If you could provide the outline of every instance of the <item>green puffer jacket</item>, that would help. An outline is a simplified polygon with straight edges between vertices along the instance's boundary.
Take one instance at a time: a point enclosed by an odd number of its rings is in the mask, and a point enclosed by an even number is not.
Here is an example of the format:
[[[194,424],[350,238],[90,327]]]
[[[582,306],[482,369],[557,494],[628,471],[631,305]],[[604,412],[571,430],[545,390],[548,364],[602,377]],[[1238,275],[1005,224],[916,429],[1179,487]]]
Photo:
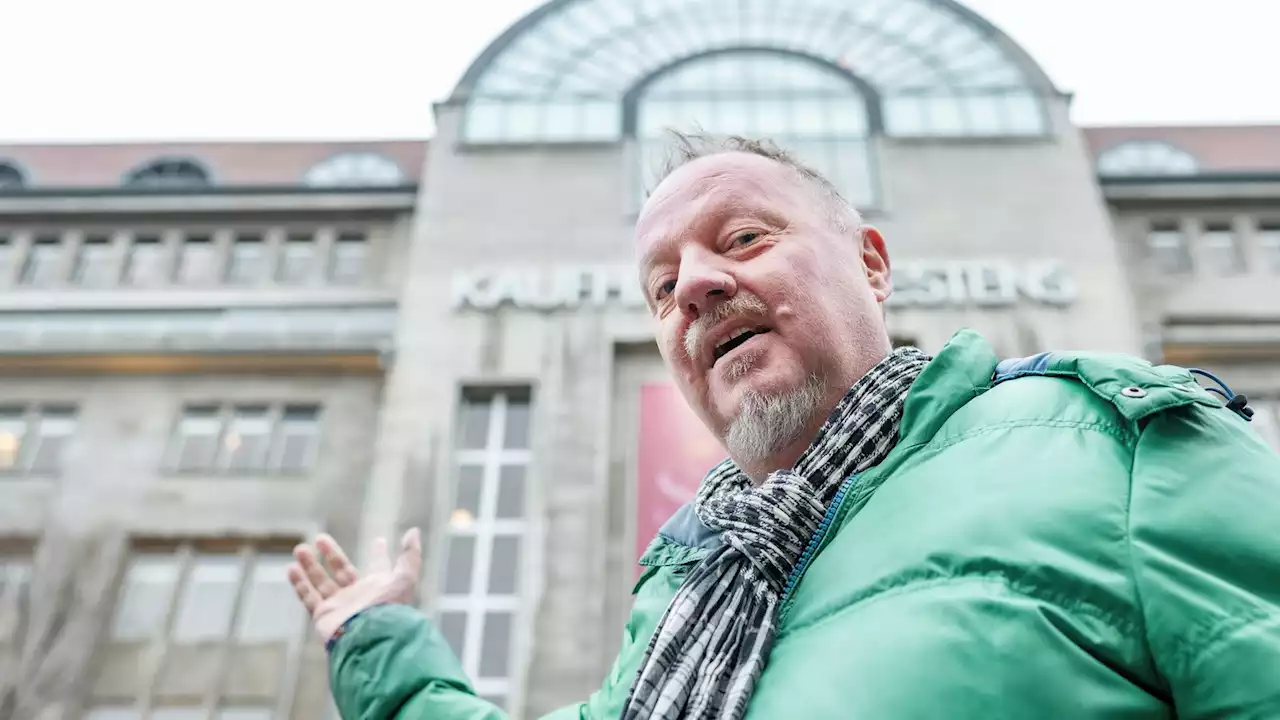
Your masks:
[[[883,719],[1174,718],[1280,718],[1280,461],[1239,414],[1199,386],[1188,371],[1119,356],[1054,353],[1001,363],[977,333],[962,330],[932,361],[909,392],[899,444],[881,465],[848,480],[782,605],[779,634],[749,708],[749,718]],[[380,606],[356,617],[330,655],[332,688],[344,718],[417,720],[496,719],[505,715],[475,695],[440,633],[414,609]],[[654,628],[684,576],[717,541],[688,508],[677,513],[649,547],[619,657],[600,689],[587,701],[550,714],[554,720],[617,718]]]

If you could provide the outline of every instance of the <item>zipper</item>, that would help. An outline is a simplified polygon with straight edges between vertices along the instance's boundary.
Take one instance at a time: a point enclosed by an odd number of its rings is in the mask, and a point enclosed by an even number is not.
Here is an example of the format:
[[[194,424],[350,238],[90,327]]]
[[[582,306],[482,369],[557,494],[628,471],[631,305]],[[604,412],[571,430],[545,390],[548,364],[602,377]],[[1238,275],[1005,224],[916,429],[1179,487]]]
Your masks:
[[[815,556],[822,541],[825,537],[848,491],[859,475],[855,474],[846,479],[832,500],[822,521],[809,542],[799,561],[788,579],[778,606],[785,609],[788,599],[794,590],[800,579]],[[779,626],[782,619],[783,612],[779,618]]]

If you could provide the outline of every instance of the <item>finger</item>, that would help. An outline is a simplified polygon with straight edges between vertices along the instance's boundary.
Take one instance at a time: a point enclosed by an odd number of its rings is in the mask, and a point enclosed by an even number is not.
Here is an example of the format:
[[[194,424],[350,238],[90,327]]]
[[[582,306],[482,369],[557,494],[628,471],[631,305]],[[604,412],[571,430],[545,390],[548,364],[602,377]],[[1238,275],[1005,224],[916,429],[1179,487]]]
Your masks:
[[[391,566],[386,539],[382,537],[378,537],[373,541],[372,555],[370,565],[370,573],[385,573],[390,572]]]
[[[314,550],[308,545],[300,545],[294,550],[294,555],[310,583],[318,592],[322,598],[328,598],[339,590],[338,586],[322,566]]]
[[[321,534],[316,541],[316,547],[327,566],[333,579],[339,587],[349,586],[358,580],[359,574],[342,549],[329,534]]]
[[[306,608],[309,615],[314,615],[315,611],[322,599],[319,593],[309,580],[305,572],[298,563],[291,563],[288,568],[287,574],[290,582],[295,592]]]
[[[422,556],[421,540],[418,528],[412,528],[403,535],[401,543],[401,552],[396,562],[396,572],[408,575],[416,580],[419,576],[421,568]]]

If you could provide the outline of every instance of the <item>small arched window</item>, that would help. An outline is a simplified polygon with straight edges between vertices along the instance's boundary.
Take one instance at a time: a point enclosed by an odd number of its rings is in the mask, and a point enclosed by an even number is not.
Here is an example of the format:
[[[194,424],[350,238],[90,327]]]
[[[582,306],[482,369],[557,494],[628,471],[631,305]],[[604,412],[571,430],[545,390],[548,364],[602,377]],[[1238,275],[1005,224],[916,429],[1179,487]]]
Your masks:
[[[133,188],[173,189],[206,187],[212,184],[210,176],[205,167],[195,160],[179,158],[161,158],[144,164],[128,173],[124,180],[124,185]]]
[[[1166,142],[1153,140],[1135,140],[1123,142],[1110,148],[1100,154],[1097,161],[1097,170],[1101,176],[1144,176],[1189,175],[1197,173],[1199,169],[1198,161],[1189,153]]]
[[[403,171],[396,162],[382,155],[371,152],[353,152],[339,154],[326,159],[310,168],[302,179],[307,186],[322,187],[394,186],[404,184],[405,180]]]
[[[26,179],[24,174],[20,168],[14,163],[5,161],[0,161],[0,191],[20,189],[26,186]]]

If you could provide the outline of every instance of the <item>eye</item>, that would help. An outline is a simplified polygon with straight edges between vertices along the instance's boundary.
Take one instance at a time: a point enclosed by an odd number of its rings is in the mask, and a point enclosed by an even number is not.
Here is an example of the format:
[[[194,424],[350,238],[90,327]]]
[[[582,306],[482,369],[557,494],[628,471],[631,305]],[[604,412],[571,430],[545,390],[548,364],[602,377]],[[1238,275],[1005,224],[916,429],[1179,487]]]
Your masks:
[[[674,291],[676,284],[676,280],[672,279],[663,282],[657,287],[654,293],[655,300],[661,300]]]
[[[746,232],[738,235],[733,238],[732,243],[735,247],[739,247],[751,245],[759,239],[760,235],[759,233]]]

